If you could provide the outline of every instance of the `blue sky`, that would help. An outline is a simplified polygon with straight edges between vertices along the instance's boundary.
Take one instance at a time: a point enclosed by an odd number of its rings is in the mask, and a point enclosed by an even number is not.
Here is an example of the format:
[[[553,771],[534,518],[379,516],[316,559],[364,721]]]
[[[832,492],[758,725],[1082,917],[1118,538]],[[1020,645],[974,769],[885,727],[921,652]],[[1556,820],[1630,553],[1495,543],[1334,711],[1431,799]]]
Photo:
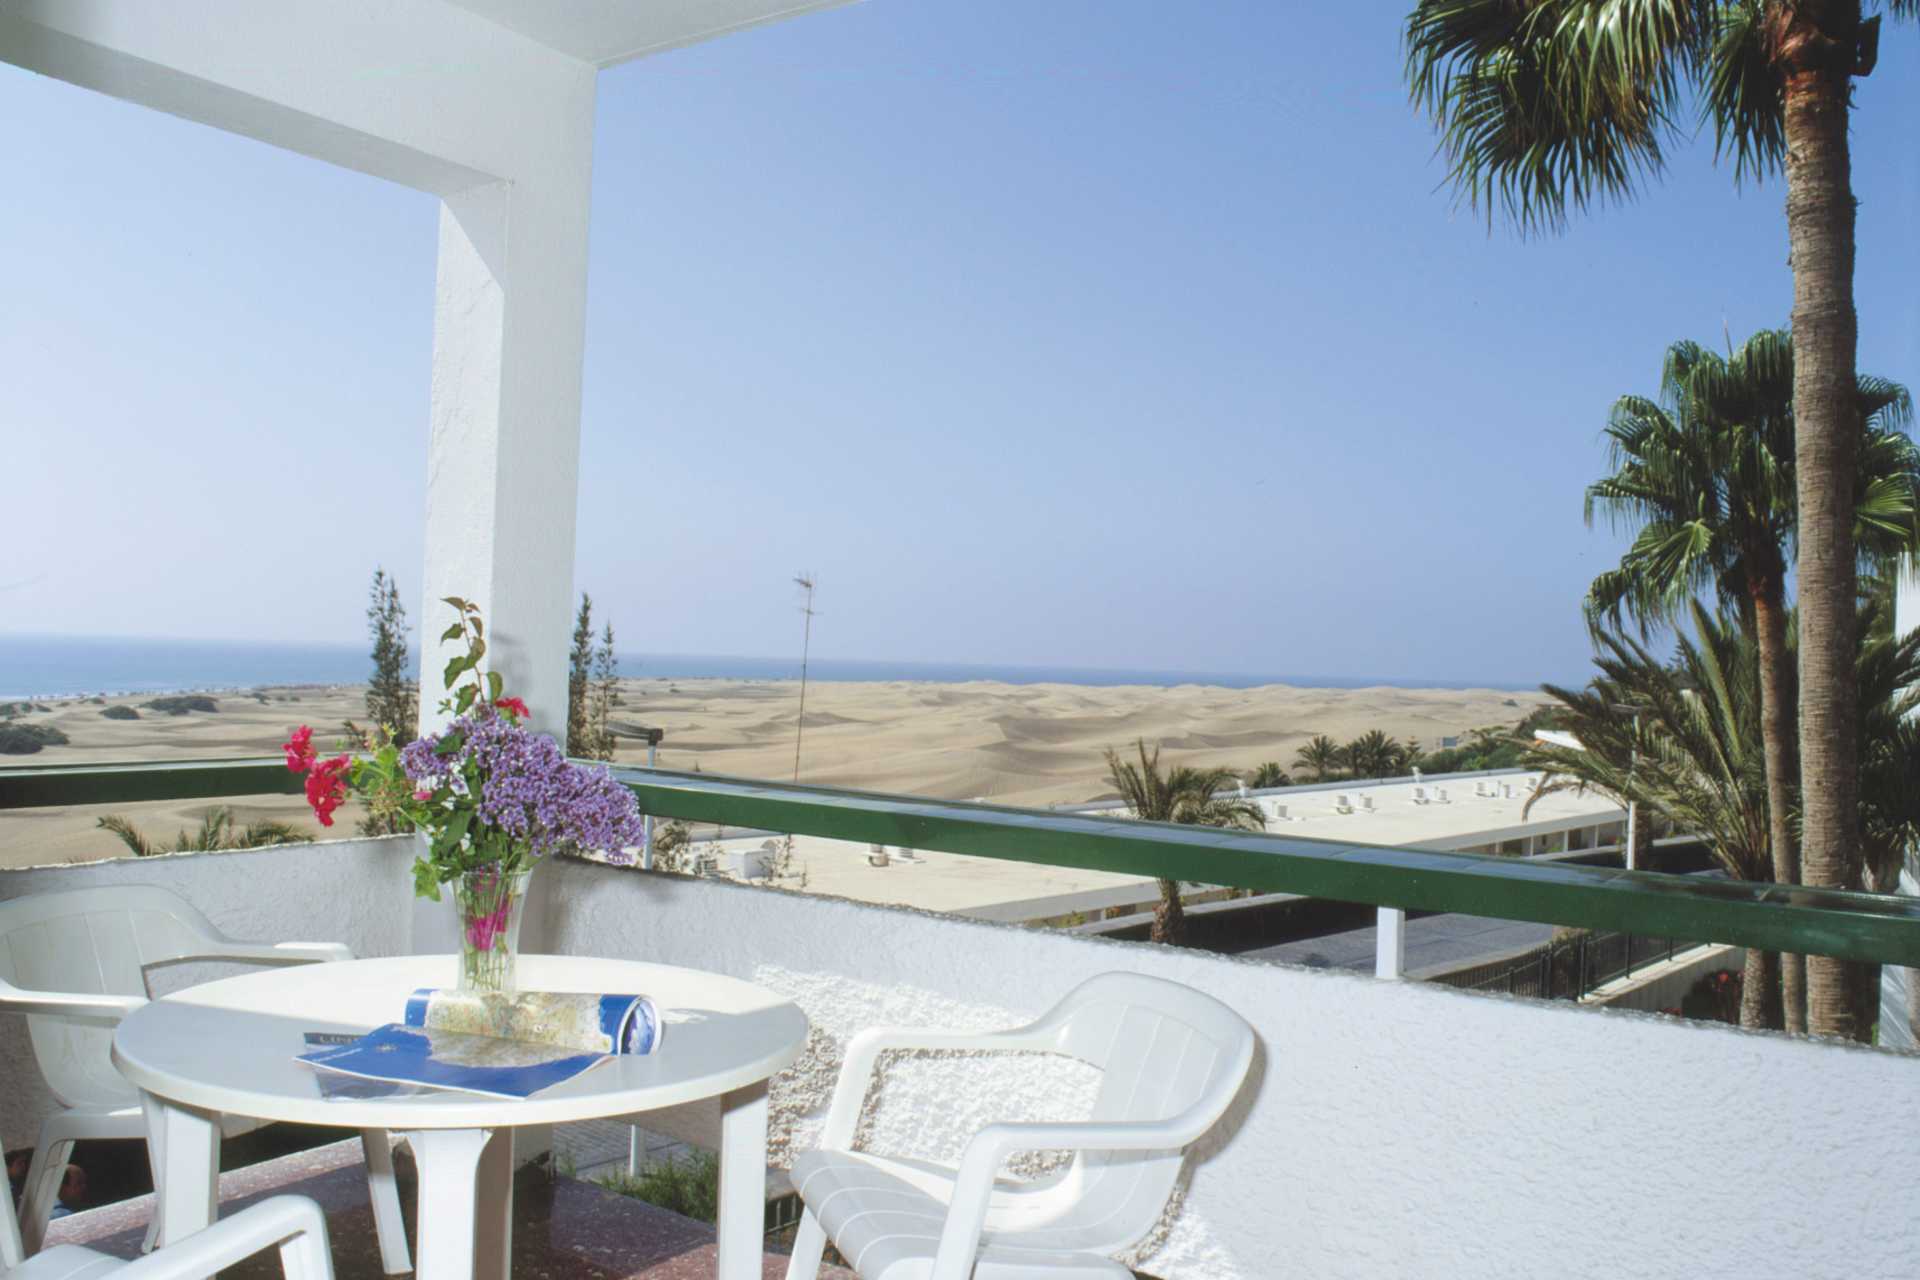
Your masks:
[[[600,78],[577,574],[634,651],[779,655],[798,645],[793,571],[821,578],[814,653],[829,657],[1488,680],[1582,679],[1588,650],[1577,601],[1620,544],[1581,523],[1581,492],[1603,463],[1597,435],[1615,395],[1652,390],[1665,344],[1784,323],[1791,303],[1780,185],[1738,189],[1703,141],[1632,205],[1577,219],[1564,236],[1523,240],[1456,208],[1400,83],[1399,4],[1327,6],[1098,0],[876,0],[617,68]],[[10,467],[8,536],[0,544],[0,631],[354,641],[373,564],[418,587],[436,209],[429,197],[0,67],[0,242],[13,250],[0,303],[0,410]],[[1855,115],[1863,369],[1920,383],[1920,172],[1908,130],[1920,113],[1920,31],[1893,27]]]

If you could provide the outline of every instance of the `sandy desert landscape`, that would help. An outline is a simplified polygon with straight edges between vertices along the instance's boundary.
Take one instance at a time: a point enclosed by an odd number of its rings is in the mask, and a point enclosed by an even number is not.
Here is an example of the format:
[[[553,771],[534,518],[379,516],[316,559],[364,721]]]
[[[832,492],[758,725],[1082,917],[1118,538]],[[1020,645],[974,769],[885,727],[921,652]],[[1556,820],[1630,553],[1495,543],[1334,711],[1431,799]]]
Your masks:
[[[1141,739],[1162,745],[1166,762],[1248,769],[1270,759],[1292,770],[1296,748],[1318,733],[1343,741],[1374,728],[1429,748],[1477,727],[1513,724],[1545,699],[1539,694],[1490,690],[1256,687],[890,682],[810,683],[802,739],[802,781],[1022,805],[1088,801],[1107,793],[1102,752]],[[311,723],[321,739],[349,718],[365,718],[361,686],[283,688],[215,694],[218,711],[170,715],[143,708],[150,697],[42,700],[29,721],[65,732],[70,743],[0,760],[0,767],[275,755],[292,726]],[[792,777],[798,686],[792,681],[627,679],[612,719],[617,730],[652,725],[665,731],[659,761],[662,767],[766,778]],[[162,841],[198,823],[212,801],[31,810],[0,813],[0,865],[19,866],[120,856],[124,846],[95,824],[104,813],[122,812]],[[298,796],[233,800],[239,823],[276,817],[320,834]],[[645,744],[624,740],[620,761],[644,762]],[[109,719],[102,713],[115,704],[136,708],[139,719]],[[350,834],[350,822],[328,834]]]

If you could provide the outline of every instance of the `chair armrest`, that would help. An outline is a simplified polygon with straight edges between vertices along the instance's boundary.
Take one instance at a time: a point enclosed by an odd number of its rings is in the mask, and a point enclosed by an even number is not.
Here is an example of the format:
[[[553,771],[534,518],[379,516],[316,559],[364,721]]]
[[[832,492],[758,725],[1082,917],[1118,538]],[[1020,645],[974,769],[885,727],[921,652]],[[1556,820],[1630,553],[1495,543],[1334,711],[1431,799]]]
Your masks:
[[[102,994],[42,991],[20,988],[0,979],[0,1012],[79,1018],[115,1024],[127,1014],[147,1003],[145,997]]]
[[[821,1142],[822,1148],[842,1150],[850,1149],[878,1055],[889,1050],[998,1051],[1046,1050],[1055,1047],[1052,1035],[1037,1024],[1007,1031],[986,1033],[910,1028],[871,1028],[853,1036],[839,1074]]]
[[[1197,1106],[1174,1117],[1157,1121],[1116,1121],[997,1123],[982,1128],[969,1142],[960,1161],[931,1276],[938,1280],[950,1277],[960,1280],[970,1275],[999,1169],[1011,1153],[1030,1150],[1100,1150],[1145,1151],[1178,1150],[1201,1135],[1211,1125],[1212,1112]]]
[[[225,959],[284,965],[345,961],[354,959],[352,951],[345,944],[322,942],[288,942],[273,944],[242,943],[221,938],[208,940],[207,949],[199,959]]]
[[[123,1280],[200,1280],[268,1248],[278,1246],[287,1280],[331,1280],[333,1274],[324,1218],[317,1204],[303,1196],[281,1195],[256,1204],[116,1270],[115,1275]]]

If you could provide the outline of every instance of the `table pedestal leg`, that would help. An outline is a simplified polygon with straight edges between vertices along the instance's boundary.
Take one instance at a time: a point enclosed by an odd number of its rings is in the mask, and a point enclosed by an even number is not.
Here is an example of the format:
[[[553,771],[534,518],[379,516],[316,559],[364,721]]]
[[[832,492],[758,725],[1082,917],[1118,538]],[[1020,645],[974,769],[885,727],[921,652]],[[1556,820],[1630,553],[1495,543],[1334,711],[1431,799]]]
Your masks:
[[[416,1280],[508,1280],[511,1251],[512,1176],[512,1130],[424,1130],[406,1132],[419,1175],[417,1210],[418,1235]]]
[[[766,1081],[722,1096],[722,1125],[719,1173],[716,1271],[718,1280],[757,1280],[762,1275],[768,1106]]]
[[[392,1144],[389,1135],[382,1130],[368,1129],[361,1133],[363,1152],[368,1172],[369,1195],[382,1257],[383,1271],[388,1275],[401,1275],[412,1270],[404,1222],[392,1160]]]
[[[156,1190],[153,1219],[148,1232],[150,1247],[162,1247],[209,1226],[217,1214],[217,1185],[221,1133],[218,1115],[186,1108],[143,1092],[142,1104],[147,1124],[150,1161]]]

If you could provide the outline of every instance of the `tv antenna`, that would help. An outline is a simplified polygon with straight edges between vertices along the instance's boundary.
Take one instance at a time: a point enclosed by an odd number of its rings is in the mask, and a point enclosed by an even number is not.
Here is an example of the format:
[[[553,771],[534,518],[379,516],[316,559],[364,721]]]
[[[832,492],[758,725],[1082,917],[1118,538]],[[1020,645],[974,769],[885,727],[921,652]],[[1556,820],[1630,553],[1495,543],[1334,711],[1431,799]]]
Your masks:
[[[806,693],[811,621],[816,612],[813,605],[817,579],[812,571],[802,571],[793,578],[793,582],[804,594],[800,609],[804,616],[803,631],[803,648],[800,681],[799,714],[796,721],[796,741],[793,780],[797,783],[800,777],[802,736],[804,727],[804,709]]]

